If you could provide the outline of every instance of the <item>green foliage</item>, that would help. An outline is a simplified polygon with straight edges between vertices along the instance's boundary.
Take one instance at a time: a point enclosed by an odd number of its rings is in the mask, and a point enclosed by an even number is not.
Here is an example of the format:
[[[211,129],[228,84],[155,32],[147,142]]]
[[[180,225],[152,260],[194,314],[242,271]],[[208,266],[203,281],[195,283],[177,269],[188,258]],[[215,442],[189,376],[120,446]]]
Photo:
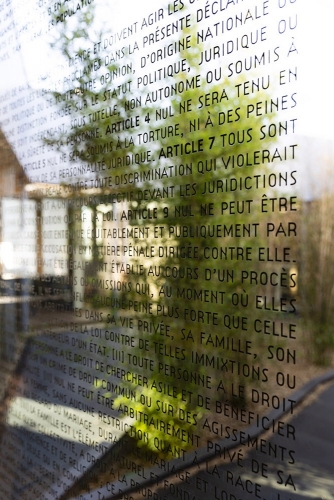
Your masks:
[[[203,408],[190,409],[188,404],[182,398],[181,392],[174,397],[158,392],[153,386],[154,382],[152,379],[147,385],[151,388],[145,387],[138,391],[138,387],[134,384],[130,387],[135,395],[135,400],[129,398],[121,395],[116,398],[114,402],[114,406],[119,412],[123,411],[127,416],[133,412],[136,416],[131,418],[129,422],[135,430],[137,436],[145,436],[145,438],[137,442],[138,447],[151,451],[163,458],[171,459],[176,457],[181,450],[185,451],[191,448],[194,444],[198,444],[194,436],[195,424],[203,416]],[[111,393],[107,393],[104,397],[111,397]]]
[[[144,254],[130,261],[145,267],[145,273],[134,278],[139,284],[148,287],[149,293],[138,296],[133,286],[126,299],[152,303],[157,314],[146,318],[155,322],[166,321],[171,327],[171,337],[161,339],[158,334],[144,334],[151,343],[163,342],[167,350],[178,345],[183,354],[172,359],[173,367],[181,367],[211,376],[214,382],[220,375],[215,362],[212,366],[202,362],[196,364],[189,358],[192,350],[211,358],[221,354],[214,345],[202,345],[200,341],[201,331],[215,333],[225,337],[246,336],[256,344],[254,332],[248,329],[247,333],[239,328],[226,328],[223,319],[226,313],[237,320],[245,316],[251,318],[256,290],[254,286],[245,287],[241,280],[241,271],[255,270],[259,264],[256,259],[240,259],[231,249],[238,248],[241,253],[252,247],[253,255],[261,244],[260,236],[255,229],[262,219],[257,201],[261,195],[261,190],[232,189],[228,187],[231,180],[237,187],[242,177],[258,175],[265,170],[261,164],[232,166],[232,159],[268,147],[268,141],[260,139],[259,129],[274,115],[246,112],[258,103],[269,99],[269,91],[241,92],[246,79],[242,76],[233,81],[221,73],[218,83],[209,84],[203,76],[207,73],[199,64],[200,45],[181,52],[179,56],[187,62],[188,70],[173,77],[173,85],[181,85],[186,89],[170,98],[157,101],[149,97],[156,87],[146,87],[145,91],[134,93],[133,97],[141,97],[142,105],[135,110],[140,124],[133,134],[159,130],[165,132],[147,144],[134,145],[130,129],[114,133],[113,126],[118,120],[130,117],[131,111],[125,109],[125,93],[113,92],[110,84],[101,85],[96,89],[86,88],[91,76],[90,69],[99,64],[98,58],[91,54],[82,61],[87,71],[81,71],[70,92],[73,106],[78,109],[77,118],[69,136],[51,139],[62,148],[70,149],[70,158],[84,162],[104,162],[132,152],[139,153],[149,148],[153,158],[151,163],[143,162],[113,170],[113,175],[156,170],[161,173],[159,180],[106,187],[99,184],[99,173],[95,178],[99,193],[130,191],[134,193],[133,200],[128,202],[127,209],[155,209],[157,216],[150,220],[126,219],[119,222],[140,227],[150,227],[149,236],[144,243],[142,239],[133,239],[133,244],[156,247],[156,257],[148,259]],[[82,55],[83,49],[78,50],[78,39],[84,45],[91,39],[87,32],[81,26],[68,37],[65,32],[60,40],[63,53],[69,58],[73,58],[73,51]],[[88,120],[87,116],[102,110],[107,106],[118,113],[105,119]],[[185,166],[185,175],[171,176],[162,174],[165,168],[181,164]],[[233,293],[248,298],[247,305],[232,304]],[[145,190],[160,190],[162,196],[135,196]],[[240,353],[235,357],[239,363],[248,362],[247,356]],[[54,96],[61,103],[67,100],[67,92]],[[180,37],[195,37],[195,33],[185,30]],[[192,340],[181,337],[184,330],[190,331]],[[185,144],[189,144],[189,153],[178,153]],[[145,320],[145,313],[134,311],[134,316]],[[230,373],[223,374],[230,383],[236,377]],[[163,111],[168,115],[159,121],[157,111]],[[162,361],[165,356],[158,351],[155,358]],[[155,227],[161,228],[161,233],[153,237]],[[203,316],[217,319],[203,322]],[[243,231],[243,227],[250,228],[249,234]],[[189,311],[194,311],[195,320],[190,316]],[[226,252],[227,257],[220,257],[221,252]]]

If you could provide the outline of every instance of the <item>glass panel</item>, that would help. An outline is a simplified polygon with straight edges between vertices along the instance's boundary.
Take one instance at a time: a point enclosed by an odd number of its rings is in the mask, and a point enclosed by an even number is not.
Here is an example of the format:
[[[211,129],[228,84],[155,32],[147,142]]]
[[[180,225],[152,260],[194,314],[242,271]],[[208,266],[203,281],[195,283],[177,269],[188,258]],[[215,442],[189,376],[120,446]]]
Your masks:
[[[330,61],[332,5],[324,0],[316,4],[294,0],[176,0],[172,2],[31,1],[9,0],[0,3],[0,111],[1,115],[0,294],[1,419],[0,436],[1,499],[198,499],[205,495],[215,500],[333,498],[332,408],[333,392],[333,197],[333,140]]]

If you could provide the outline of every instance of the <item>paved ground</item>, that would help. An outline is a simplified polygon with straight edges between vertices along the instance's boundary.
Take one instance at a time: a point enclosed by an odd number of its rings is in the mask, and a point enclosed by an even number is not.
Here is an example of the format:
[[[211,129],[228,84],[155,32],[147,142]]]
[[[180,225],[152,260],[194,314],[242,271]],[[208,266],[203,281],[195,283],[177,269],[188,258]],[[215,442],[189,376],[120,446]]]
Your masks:
[[[256,444],[239,466],[235,463],[238,449],[230,450],[230,464],[221,464],[218,458],[176,477],[165,477],[157,485],[141,490],[133,498],[146,498],[154,500],[200,500],[204,498],[215,500],[294,500],[309,499],[334,500],[334,382],[322,393],[318,399],[307,406],[288,423],[296,429],[296,433],[281,432],[270,436],[258,436]],[[94,440],[102,445],[94,454],[86,443],[84,430],[78,420],[71,419],[64,427],[60,425],[68,411],[67,401],[74,395],[78,399],[79,386],[86,390],[89,404],[90,380],[75,379],[74,394],[69,384],[74,378],[57,370],[57,364],[52,369],[53,384],[49,384],[47,379],[43,380],[43,368],[39,363],[40,373],[36,372],[34,353],[40,354],[37,345],[30,354],[22,374],[21,394],[17,394],[14,411],[13,404],[9,423],[13,426],[11,434],[0,451],[0,463],[2,471],[2,491],[4,500],[34,500],[40,498],[54,500],[67,487],[84,474],[91,464],[91,454],[98,458],[111,445],[105,442],[104,423],[93,417],[90,422],[93,429],[101,428],[101,437],[96,433]],[[102,488],[97,491],[77,497],[83,500],[110,499],[110,490]],[[79,365],[82,374],[96,373],[92,366]],[[66,347],[72,351],[72,336],[69,332]],[[46,402],[42,405],[33,403],[32,396]],[[63,359],[49,353],[49,359],[57,361]],[[25,422],[25,427],[15,427],[15,422],[20,423],[23,418]],[[126,486],[115,481],[116,487],[125,490]],[[59,400],[59,394],[67,397],[66,402]],[[58,434],[57,441],[52,436],[52,429]],[[52,445],[56,445],[57,449],[52,457]],[[29,397],[25,397],[25,388],[29,389]],[[41,476],[45,484],[39,486]],[[54,392],[55,383],[59,390]],[[43,492],[43,496],[38,496],[38,492]],[[72,409],[72,415],[77,413]],[[47,474],[51,467],[52,472]]]
[[[191,498],[202,498],[204,493],[206,497],[215,500],[247,500],[259,498],[263,500],[298,500],[307,499],[330,500],[334,498],[334,383],[321,394],[317,401],[307,406],[290,422],[296,429],[295,440],[291,442],[276,434],[270,440],[271,445],[282,452],[282,448],[294,449],[295,453],[284,462],[264,454],[259,451],[252,451],[244,464],[243,469],[232,464],[227,466],[218,466],[215,470],[213,461],[208,468],[211,474],[204,470],[195,475],[186,489]],[[169,494],[165,488],[160,488],[158,493],[168,498],[178,498]],[[262,463],[264,477],[251,471],[257,470],[260,463]],[[207,489],[200,494],[199,487],[203,489],[205,484]]]

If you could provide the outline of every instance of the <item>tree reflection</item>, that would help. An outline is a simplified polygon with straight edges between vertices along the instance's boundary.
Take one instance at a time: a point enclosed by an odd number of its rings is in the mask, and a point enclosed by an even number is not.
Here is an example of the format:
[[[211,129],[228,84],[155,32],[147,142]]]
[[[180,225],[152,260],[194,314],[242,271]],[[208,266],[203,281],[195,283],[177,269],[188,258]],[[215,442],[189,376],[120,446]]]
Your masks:
[[[217,73],[216,81],[201,76],[200,47],[180,49],[180,55],[187,70],[164,82],[177,90],[168,98],[158,100],[155,88],[131,92],[130,77],[119,85],[105,84],[96,89],[91,85],[93,69],[98,76],[102,61],[76,44],[89,41],[88,33],[93,17],[83,18],[88,28],[72,30],[69,38],[65,22],[59,42],[63,53],[72,61],[76,52],[82,61],[82,68],[68,90],[52,94],[61,107],[68,102],[74,112],[70,131],[46,140],[68,155],[69,165],[81,164],[83,174],[73,197],[81,196],[86,208],[77,211],[77,229],[83,229],[80,241],[72,241],[80,248],[83,262],[81,270],[75,274],[84,307],[92,310],[90,319],[105,322],[105,328],[124,331],[136,339],[130,349],[112,349],[115,365],[120,365],[146,379],[140,388],[137,377],[123,376],[122,384],[136,394],[130,398],[105,391],[104,396],[115,399],[115,409],[131,419],[136,432],[146,436],[138,445],[170,458],[181,456],[188,448],[200,446],[203,432],[198,424],[202,416],[214,412],[214,404],[225,402],[240,408],[248,404],[248,387],[267,381],[266,369],[261,366],[263,343],[253,328],[255,296],[258,290],[249,276],[259,271],[257,253],[262,241],[260,199],[264,184],[260,180],[265,174],[264,160],[270,153],[267,149],[272,142],[262,131],[275,112],[264,114],[256,112],[258,101],[270,103],[269,84],[264,78],[256,78],[250,82],[241,77],[234,80]],[[195,37],[194,32],[183,30],[181,39]],[[107,244],[114,250],[107,255],[103,251]],[[257,188],[248,189],[246,178]],[[117,73],[117,65],[106,68]]]

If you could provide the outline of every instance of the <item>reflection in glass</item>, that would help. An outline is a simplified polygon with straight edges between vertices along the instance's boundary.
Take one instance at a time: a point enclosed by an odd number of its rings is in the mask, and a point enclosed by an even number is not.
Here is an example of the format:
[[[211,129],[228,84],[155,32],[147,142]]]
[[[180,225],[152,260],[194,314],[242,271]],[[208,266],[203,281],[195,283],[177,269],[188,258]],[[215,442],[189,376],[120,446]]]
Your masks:
[[[20,30],[22,41],[31,43],[32,23],[42,28],[33,31],[42,42],[50,31],[55,70],[46,63],[37,78],[28,70],[31,85],[13,86],[2,94],[0,263],[1,267],[1,441],[2,497],[15,499],[200,498],[205,494],[215,499],[284,498],[330,498],[332,487],[330,421],[332,340],[331,190],[329,182],[310,197],[301,190],[305,141],[299,134],[298,42],[289,35],[297,33],[298,6],[295,2],[253,3],[246,7],[236,2],[218,2],[186,4],[180,1],[125,19],[123,29],[103,27],[99,6],[84,5],[75,12],[60,3],[38,6],[40,16]],[[13,17],[19,28],[22,19],[15,5],[4,21]],[[310,394],[314,397],[299,408],[299,403]],[[329,382],[323,393],[318,389],[321,382]],[[123,5],[117,14],[121,20],[126,10]],[[307,391],[297,392],[308,381]]]

